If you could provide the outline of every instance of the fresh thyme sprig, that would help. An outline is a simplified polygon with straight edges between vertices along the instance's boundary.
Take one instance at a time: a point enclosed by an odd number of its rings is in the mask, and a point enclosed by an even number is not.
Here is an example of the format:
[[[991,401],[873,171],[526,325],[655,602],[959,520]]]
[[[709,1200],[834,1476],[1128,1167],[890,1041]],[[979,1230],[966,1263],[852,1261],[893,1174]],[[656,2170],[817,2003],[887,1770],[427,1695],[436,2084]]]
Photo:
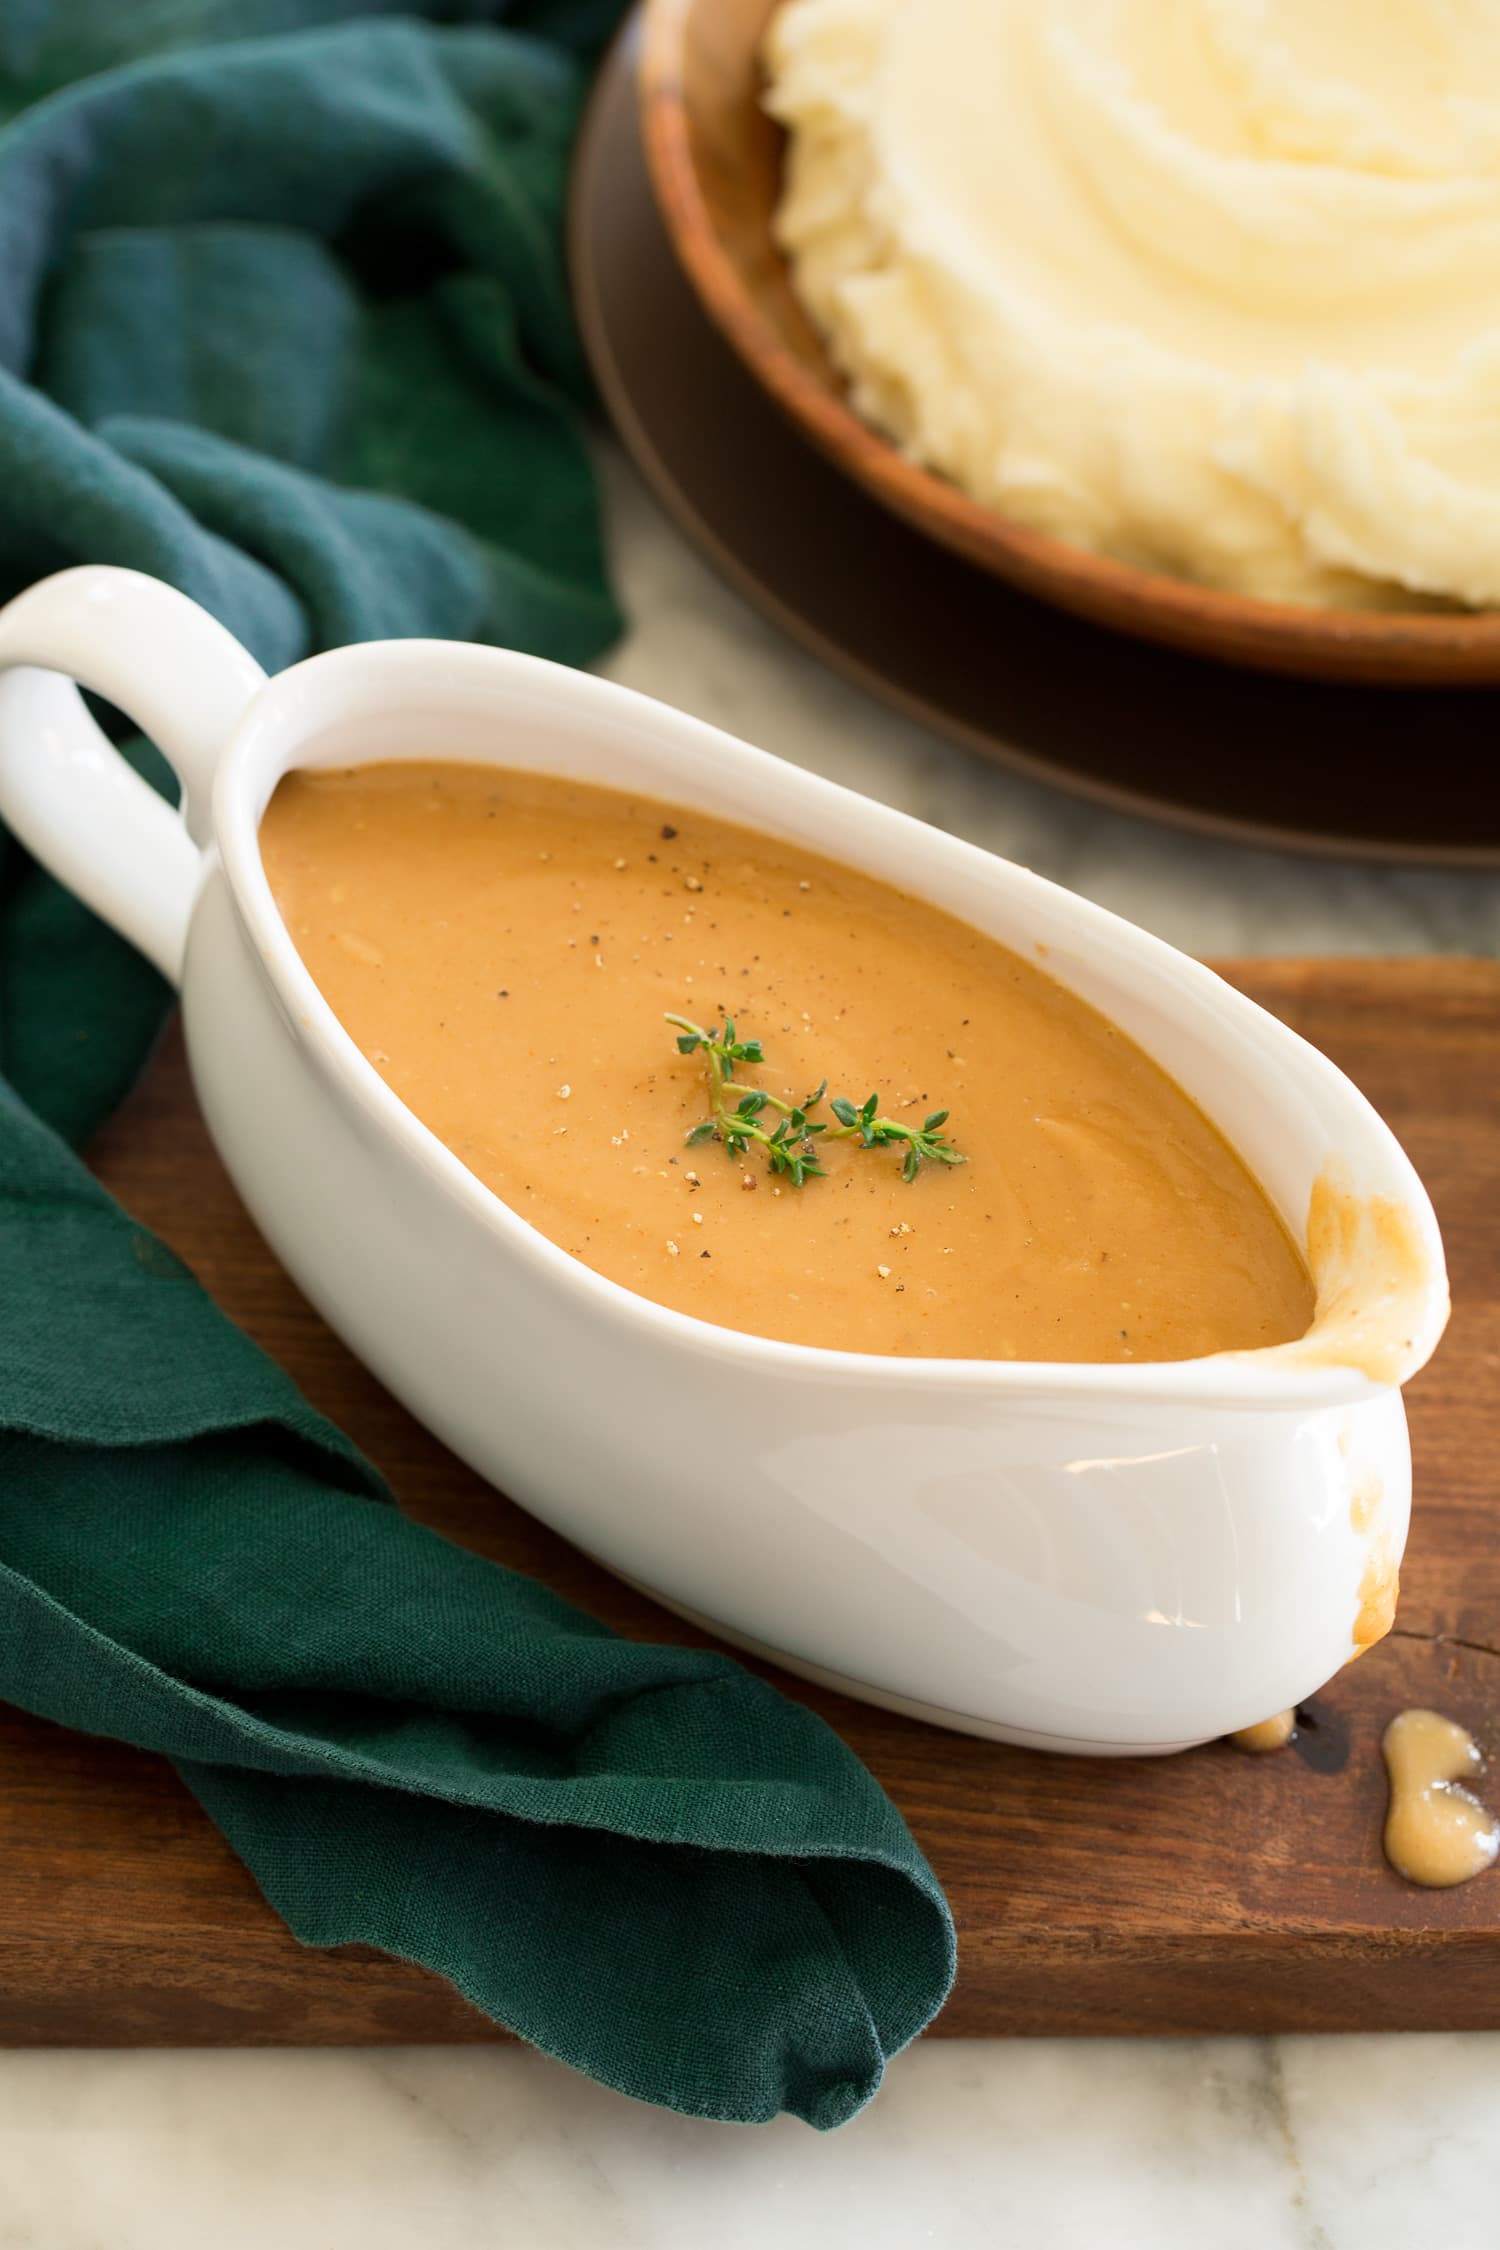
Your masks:
[[[734,1019],[726,1015],[722,1029],[713,1033],[681,1015],[668,1012],[666,1020],[678,1029],[677,1048],[685,1056],[701,1050],[709,1067],[712,1114],[687,1133],[688,1146],[717,1139],[731,1156],[743,1156],[754,1144],[763,1149],[770,1169],[800,1188],[809,1177],[825,1176],[818,1160],[818,1140],[855,1139],[862,1148],[903,1146],[902,1178],[910,1183],[928,1161],[952,1167],[968,1161],[941,1132],[950,1112],[944,1109],[929,1114],[919,1129],[880,1114],[878,1094],[872,1093],[862,1105],[837,1096],[827,1104],[837,1124],[811,1117],[827,1094],[827,1080],[796,1105],[737,1079],[736,1066],[764,1062],[761,1040],[739,1040]],[[761,1122],[767,1111],[774,1113],[774,1123]]]

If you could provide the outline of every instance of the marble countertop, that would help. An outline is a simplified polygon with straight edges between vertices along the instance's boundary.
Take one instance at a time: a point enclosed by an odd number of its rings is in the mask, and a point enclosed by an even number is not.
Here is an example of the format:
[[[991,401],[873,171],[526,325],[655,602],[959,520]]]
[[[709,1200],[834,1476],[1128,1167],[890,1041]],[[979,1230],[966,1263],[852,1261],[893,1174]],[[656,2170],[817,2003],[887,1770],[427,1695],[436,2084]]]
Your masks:
[[[896,2061],[876,2102],[843,2130],[824,2137],[787,2118],[761,2129],[703,2125],[627,2102],[535,2055],[507,2050],[0,2056],[0,2243],[14,2250],[602,2250],[1132,2250],[1493,2250],[1500,2204],[1500,2038],[1406,2036],[1393,2038],[1139,2042],[926,2042]]]
[[[1033,2250],[1034,2245],[1140,2250],[1488,2250],[1500,2237],[1500,2034],[1216,2041],[969,2042],[931,2039],[897,2060],[877,2101],[842,2133],[821,2137],[786,2119],[761,2130],[699,2125],[632,2104],[522,2050],[0,2055],[0,2247],[9,2250],[397,2250],[703,2250],[860,2244],[860,2250]],[[1500,879],[1320,862],[1208,842],[1075,802],[971,759],[825,673],[717,582],[662,519],[612,450],[602,457],[618,577],[634,629],[606,667],[611,675],[1017,859],[1201,953],[1500,951]]]
[[[669,525],[612,447],[602,457],[619,586],[634,630],[603,668],[610,676],[1028,866],[1201,955],[1336,953],[1500,953],[1500,876],[1371,866],[1239,846],[1175,830],[1066,796],[972,756],[868,697],[807,655],[717,578]]]

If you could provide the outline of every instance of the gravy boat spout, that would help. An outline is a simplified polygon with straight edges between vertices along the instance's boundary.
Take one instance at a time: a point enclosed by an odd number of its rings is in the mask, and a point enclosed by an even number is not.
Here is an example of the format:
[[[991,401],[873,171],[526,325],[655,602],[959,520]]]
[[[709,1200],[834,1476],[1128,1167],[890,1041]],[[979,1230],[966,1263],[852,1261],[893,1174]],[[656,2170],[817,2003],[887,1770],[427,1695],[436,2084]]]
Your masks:
[[[0,814],[37,856],[180,983],[193,1080],[218,1147],[257,1223],[315,1305],[395,1393],[467,1462],[565,1535],[684,1614],[811,1677],[952,1726],[1054,1751],[1163,1752],[1258,1721],[1306,1696],[1389,1627],[1411,1495],[1401,1386],[1437,1345],[1448,1306],[1441,1245],[1429,1201],[1394,1136],[1334,1065],[1195,961],[1053,885],[619,687],[511,652],[419,640],[342,648],[268,679],[219,627],[179,595],[135,573],[88,567],[41,583],[0,615]],[[792,840],[933,901],[1047,969],[1152,1054],[1225,1133],[1308,1252],[1319,1299],[1313,1328],[1297,1343],[1182,1362],[1100,1365],[880,1358],[771,1341],[709,1325],[634,1295],[570,1258],[489,1191],[396,1097],[345,1033],[307,973],[277,913],[259,856],[258,821],[286,771],[420,756],[525,767],[644,792]],[[73,681],[107,696],[146,725],[184,779],[185,822],[129,773],[89,717]]]

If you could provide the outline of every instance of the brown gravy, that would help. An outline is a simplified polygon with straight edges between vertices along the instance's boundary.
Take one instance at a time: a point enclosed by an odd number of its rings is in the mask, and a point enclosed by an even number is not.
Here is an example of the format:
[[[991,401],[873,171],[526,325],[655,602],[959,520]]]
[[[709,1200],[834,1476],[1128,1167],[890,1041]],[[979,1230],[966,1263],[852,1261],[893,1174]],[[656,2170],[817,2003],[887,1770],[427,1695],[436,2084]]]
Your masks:
[[[1229,1739],[1238,1749],[1253,1754],[1262,1755],[1281,1750],[1291,1743],[1296,1732],[1296,1714],[1294,1709],[1287,1709],[1265,1720],[1234,1732]]]
[[[1381,1742],[1391,1790],[1383,1845],[1390,1864],[1409,1881],[1425,1887],[1451,1887],[1484,1872],[1500,1855],[1500,1823],[1465,1784],[1477,1778],[1484,1765],[1473,1736],[1455,1722],[1436,1712],[1419,1708],[1404,1711],[1389,1723]]]
[[[1092,1361],[1168,1360],[1287,1342],[1308,1330],[1314,1302],[1306,1265],[1241,1161],[1182,1091],[1125,1034],[1030,963],[936,908],[794,846],[653,800],[512,770],[415,762],[291,776],[279,786],[260,830],[265,869],[294,943],[339,1020],[406,1105],[500,1197],[580,1261],[645,1297],[724,1326],[799,1343],[894,1355]],[[702,1056],[678,1056],[665,1010],[711,1025],[729,1011],[766,1052],[754,1082],[794,1100],[822,1079],[857,1102],[874,1088],[893,1117],[944,1108],[966,1164],[903,1182],[895,1156],[838,1143],[823,1156],[828,1175],[796,1190],[713,1144],[687,1149],[684,1135],[709,1110]]]

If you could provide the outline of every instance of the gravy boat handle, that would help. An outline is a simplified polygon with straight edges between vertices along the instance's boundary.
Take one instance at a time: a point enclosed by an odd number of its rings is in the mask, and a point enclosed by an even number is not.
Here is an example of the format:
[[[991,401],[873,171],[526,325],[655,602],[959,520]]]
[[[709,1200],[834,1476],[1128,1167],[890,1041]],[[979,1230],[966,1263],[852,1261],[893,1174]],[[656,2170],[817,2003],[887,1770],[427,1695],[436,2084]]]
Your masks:
[[[208,835],[212,778],[218,755],[267,676],[244,648],[203,609],[167,585],[142,573],[109,566],[80,566],[41,581],[0,610],[0,818],[42,865],[177,983]],[[182,784],[182,808],[177,812],[130,767],[89,714],[78,687],[88,688],[122,709],[159,747]]]

